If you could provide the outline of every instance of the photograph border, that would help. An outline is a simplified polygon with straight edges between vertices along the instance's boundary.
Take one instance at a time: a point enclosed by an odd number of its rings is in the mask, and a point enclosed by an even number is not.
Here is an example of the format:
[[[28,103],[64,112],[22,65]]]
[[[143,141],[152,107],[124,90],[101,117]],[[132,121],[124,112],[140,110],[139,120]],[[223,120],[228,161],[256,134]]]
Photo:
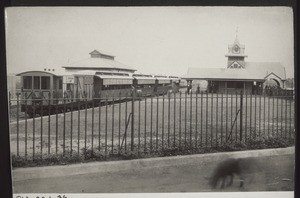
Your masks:
[[[211,0],[201,1],[193,0],[183,1],[177,0],[171,1],[149,0],[151,1],[143,0],[135,0],[131,1],[127,0],[120,0],[116,1],[110,0],[101,1],[93,0],[72,0],[74,1],[62,0],[2,0],[1,3],[2,12],[0,17],[1,23],[1,44],[0,53],[1,57],[0,68],[0,120],[0,150],[1,154],[0,183],[0,197],[12,197],[11,161],[10,160],[9,133],[8,107],[8,103],[6,73],[6,63],[5,40],[5,7],[36,6],[115,6],[249,6],[253,7],[272,6],[285,6],[293,8],[294,30],[294,66],[295,92],[295,101],[297,101],[298,85],[297,77],[298,75],[297,64],[298,60],[297,49],[297,15],[296,0],[244,0],[246,1],[232,0],[225,1],[219,0]],[[295,164],[295,171],[294,196],[299,197],[299,190],[296,186],[300,186],[299,179],[299,153],[299,136],[296,132],[295,155],[296,159]],[[297,103],[295,103],[296,112],[295,119],[296,121],[299,113]],[[295,128],[297,133],[298,129],[297,122],[295,122]]]

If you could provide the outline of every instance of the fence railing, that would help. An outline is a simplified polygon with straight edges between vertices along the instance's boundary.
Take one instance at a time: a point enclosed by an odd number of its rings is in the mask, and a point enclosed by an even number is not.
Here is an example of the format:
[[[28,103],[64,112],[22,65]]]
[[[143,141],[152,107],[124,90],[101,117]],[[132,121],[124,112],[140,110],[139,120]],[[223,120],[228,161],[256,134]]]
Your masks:
[[[74,103],[68,103],[63,99],[58,99],[64,101],[62,105],[49,105],[54,103],[46,103],[50,104],[30,102],[28,106],[20,99],[8,101],[16,105],[10,105],[10,130],[11,150],[13,154],[31,159],[55,154],[70,155],[78,154],[84,151],[101,152],[105,156],[127,152],[149,153],[171,148],[182,149],[208,147],[216,147],[229,142],[245,142],[251,140],[258,140],[264,138],[277,137],[294,139],[294,122],[295,106],[294,95],[287,92],[283,94],[278,93],[271,96],[263,95],[250,95],[239,93],[234,94],[188,93],[177,92],[164,95],[154,95],[146,97],[142,97],[134,94],[124,100],[123,96],[111,98],[107,96],[90,101],[82,101]],[[31,108],[31,115],[28,114],[27,110]]]

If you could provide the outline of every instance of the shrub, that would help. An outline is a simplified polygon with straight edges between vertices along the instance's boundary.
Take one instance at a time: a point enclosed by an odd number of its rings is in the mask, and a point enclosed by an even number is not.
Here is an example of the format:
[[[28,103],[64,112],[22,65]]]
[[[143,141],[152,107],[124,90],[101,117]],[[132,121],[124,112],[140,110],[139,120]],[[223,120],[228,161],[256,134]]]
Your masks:
[[[126,151],[124,149],[120,151],[116,149],[107,151],[107,154],[103,149],[101,150],[98,149],[92,150],[89,148],[85,149],[81,149],[80,153],[73,151],[72,154],[69,151],[64,154],[36,155],[34,159],[30,157],[25,158],[20,156],[12,155],[12,166],[15,167],[41,166],[50,165],[60,165],[92,161],[102,161],[125,160],[136,159],[140,158],[161,157],[183,155],[197,154],[219,152],[235,151],[248,150],[258,149],[275,148],[281,148],[290,146],[294,145],[294,140],[275,137],[270,138],[254,139],[246,139],[246,141],[238,142],[232,141],[228,141],[222,144],[214,145],[210,147],[205,147],[201,146],[195,141],[191,139],[191,144],[183,144],[179,149],[178,142],[175,142],[175,146],[172,145],[168,146],[165,142],[162,148],[162,143],[158,144],[156,149],[154,146],[150,152],[150,145],[147,143],[145,153],[144,149],[139,151],[137,145],[134,145],[132,152],[129,145]],[[198,147],[192,147],[196,145]]]

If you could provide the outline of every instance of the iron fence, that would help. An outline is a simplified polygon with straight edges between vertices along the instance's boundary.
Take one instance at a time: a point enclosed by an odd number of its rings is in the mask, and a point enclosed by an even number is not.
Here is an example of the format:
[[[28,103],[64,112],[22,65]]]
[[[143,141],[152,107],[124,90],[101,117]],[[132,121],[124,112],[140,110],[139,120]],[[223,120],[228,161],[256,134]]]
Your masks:
[[[259,140],[264,138],[277,137],[293,139],[295,134],[294,126],[295,104],[293,93],[285,92],[278,92],[270,96],[266,95],[246,94],[188,93],[179,92],[160,95],[140,96],[133,93],[127,96],[111,97],[105,96],[92,101],[84,100],[70,104],[64,99],[60,99],[55,103],[48,102],[49,106],[42,102],[37,103],[32,100],[27,106],[27,102],[19,98],[10,101],[10,112],[10,130],[11,152],[16,155],[32,159],[54,154],[73,155],[88,151],[102,153],[105,158],[111,154],[117,154],[136,151],[138,153],[150,153],[172,148],[179,149],[216,147],[229,142],[245,142],[251,140]],[[32,111],[30,116],[27,111],[30,108]],[[59,105],[49,105],[62,103]]]

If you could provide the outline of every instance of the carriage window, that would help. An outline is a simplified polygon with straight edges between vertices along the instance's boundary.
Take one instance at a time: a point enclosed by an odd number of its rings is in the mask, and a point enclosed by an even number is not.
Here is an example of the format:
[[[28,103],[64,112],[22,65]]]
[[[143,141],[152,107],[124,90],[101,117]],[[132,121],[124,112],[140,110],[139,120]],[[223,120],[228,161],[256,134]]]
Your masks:
[[[50,77],[44,76],[42,76],[41,79],[41,89],[50,89]]]
[[[69,91],[72,91],[73,89],[73,84],[67,84],[67,88],[65,88]]]
[[[59,89],[62,89],[63,85],[63,81],[61,77],[59,80]]]
[[[38,76],[34,76],[34,89],[40,89],[40,77]]]
[[[24,76],[23,79],[23,88],[26,89],[31,89],[32,87],[32,77],[30,76]]]

